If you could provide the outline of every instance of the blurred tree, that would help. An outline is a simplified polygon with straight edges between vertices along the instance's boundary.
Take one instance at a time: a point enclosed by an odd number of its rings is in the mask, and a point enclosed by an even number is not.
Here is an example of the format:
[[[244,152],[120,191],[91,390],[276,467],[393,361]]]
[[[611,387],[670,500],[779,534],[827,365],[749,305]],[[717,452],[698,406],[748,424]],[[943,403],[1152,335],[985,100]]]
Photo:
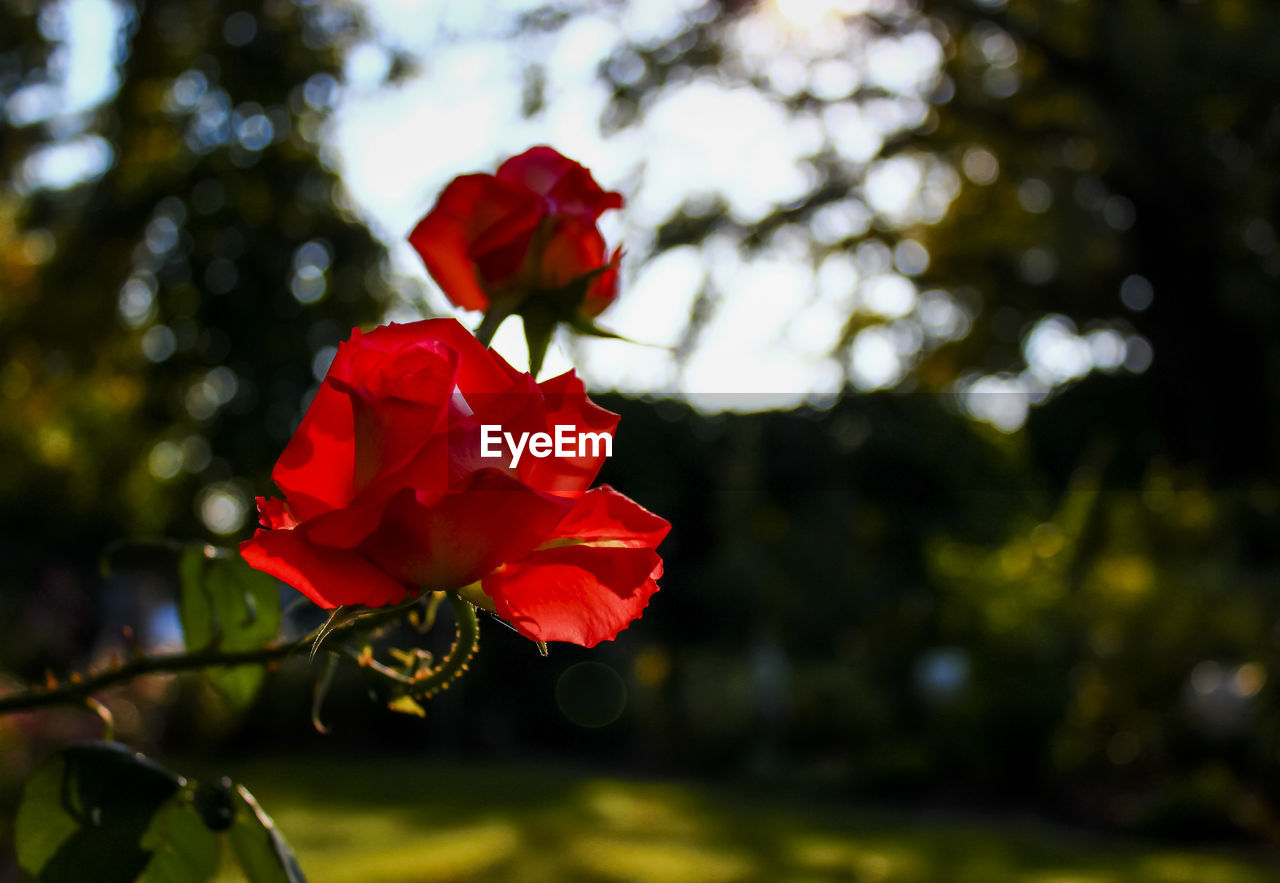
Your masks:
[[[868,764],[916,774],[1071,792],[1082,804],[1130,788],[1159,792],[1154,804],[1119,802],[1093,811],[1130,820],[1142,812],[1217,830],[1223,823],[1270,833],[1275,819],[1256,798],[1277,799],[1273,789],[1243,785],[1274,779],[1273,721],[1256,698],[1278,663],[1272,636],[1278,611],[1267,586],[1280,568],[1275,546],[1280,402],[1280,185],[1275,174],[1280,146],[1280,59],[1267,48],[1280,36],[1280,6],[1259,0],[1207,3],[1148,0],[869,0],[863,3],[718,0],[693,10],[678,33],[621,46],[601,72],[613,94],[602,124],[607,132],[637,125],[660,98],[699,80],[755,90],[823,137],[800,163],[814,174],[807,193],[747,222],[722,193],[695,193],[656,230],[649,253],[729,241],[750,254],[800,240],[820,277],[831,262],[854,266],[847,285],[863,284],[836,348],[844,359],[869,329],[917,343],[901,387],[961,391],[971,413],[1012,431],[1022,500],[980,515],[955,498],[989,498],[995,486],[950,450],[925,506],[904,513],[922,465],[909,457],[887,470],[861,451],[822,478],[853,496],[838,508],[878,515],[905,535],[882,532],[851,550],[848,539],[814,526],[774,549],[755,534],[713,569],[728,599],[743,584],[754,584],[773,623],[786,622],[778,599],[805,598],[828,614],[819,630],[830,641],[838,622],[882,624],[854,641],[859,669],[833,681],[862,713],[829,728],[832,739],[867,747]],[[907,277],[917,293],[908,313],[877,309],[866,282],[888,274]],[[795,524],[820,510],[791,498],[766,518],[734,496],[742,523]],[[707,287],[688,321],[690,345],[732,292]],[[898,702],[914,677],[955,685],[952,699]],[[825,556],[821,575],[767,602],[766,577],[795,581],[815,556]],[[794,620],[780,629],[800,648],[826,647]],[[907,77],[885,47],[912,56],[925,79]],[[886,179],[909,191],[909,200],[881,198]],[[881,413],[876,433],[902,432],[901,420]],[[794,459],[777,453],[758,468],[794,468]],[[866,469],[894,484],[892,490],[867,486]],[[923,621],[911,621],[912,597],[930,608]],[[932,429],[945,449],[958,435],[940,425]],[[849,143],[850,126],[884,136]],[[927,575],[908,564],[926,547]],[[894,561],[897,573],[876,574],[881,561]]]
[[[918,341],[913,382],[930,389],[968,388],[982,374],[1017,382],[990,388],[1013,394],[995,409],[1020,425],[1019,407],[1094,370],[1146,372],[1142,383],[1103,391],[1108,401],[1074,437],[1108,433],[1107,420],[1136,407],[1145,425],[1126,441],[1145,458],[1157,453],[1204,466],[1211,476],[1244,483],[1276,471],[1280,307],[1272,295],[1280,275],[1280,195],[1274,170],[1280,137],[1280,61],[1268,48],[1280,34],[1280,8],[1263,0],[1220,3],[1079,0],[871,0],[865,3],[812,2],[715,0],[690,13],[684,28],[666,38],[622,46],[601,72],[613,94],[602,125],[612,131],[637,123],[659,96],[701,77],[757,90],[788,111],[797,126],[821,125],[820,148],[803,158],[815,181],[808,193],[745,225],[724,202],[698,195],[658,227],[651,253],[727,236],[749,251],[768,246],[781,231],[802,229],[816,269],[835,256],[852,256],[864,280],[891,271],[911,278],[921,293],[911,314],[898,318],[863,307],[849,315],[838,347],[842,353],[867,327],[885,324]],[[917,191],[905,209],[888,210],[874,191],[878,175]],[[715,311],[705,296],[692,317],[690,340]],[[871,139],[851,144],[841,135],[852,119]],[[940,48],[940,65],[930,73],[931,46]],[[967,314],[956,328],[952,305]]]
[[[253,494],[267,490],[267,472],[334,345],[356,324],[377,320],[390,293],[382,273],[383,251],[351,211],[320,146],[325,117],[338,95],[341,53],[361,32],[356,9],[342,2],[200,0],[98,4],[106,44],[116,46],[115,87],[95,106],[68,109],[65,93],[70,3],[8,0],[0,4],[0,99],[6,108],[0,145],[0,391],[6,418],[0,422],[0,535],[6,641],[18,659],[32,634],[19,628],[21,604],[50,607],[61,641],[74,648],[73,599],[50,597],[48,563],[90,564],[112,538],[237,533],[253,522]]]
[[[1203,465],[1214,480],[1248,481],[1275,472],[1277,449],[1277,307],[1273,293],[1280,275],[1276,235],[1280,195],[1273,170],[1280,141],[1280,62],[1266,49],[1280,33],[1280,10],[1270,3],[1054,3],[1025,1],[976,7],[958,1],[932,4],[957,39],[950,70],[956,97],[939,112],[940,127],[932,137],[964,165],[966,152],[984,144],[1000,161],[1000,185],[966,187],[952,212],[931,238],[940,277],[972,279],[991,294],[990,319],[965,341],[971,352],[998,341],[999,322],[1025,332],[1046,313],[1065,315],[1081,327],[1118,313],[1152,344],[1155,358],[1142,389],[1159,448],[1149,432],[1138,443],[1152,452]]]
[[[724,193],[697,193],[629,251],[633,263],[682,246],[800,247],[816,268],[848,283],[904,277],[914,290],[905,311],[850,297],[837,348],[845,362],[863,333],[888,333],[911,367],[902,388],[970,390],[995,377],[1020,426],[1028,400],[1039,399],[1021,433],[997,434],[920,396],[850,396],[824,412],[705,418],[675,404],[607,403],[626,415],[617,455],[604,474],[674,521],[663,590],[644,619],[598,655],[627,675],[635,697],[625,728],[584,733],[556,712],[548,670],[531,665],[528,643],[491,628],[475,674],[422,725],[397,721],[338,739],[399,737],[417,750],[424,730],[464,747],[549,746],[613,760],[623,742],[639,757],[741,768],[762,709],[753,705],[750,648],[768,647],[787,662],[789,693],[771,722],[784,757],[821,782],[980,788],[1114,802],[1094,813],[1126,821],[1191,809],[1258,832],[1274,831],[1276,764],[1275,672],[1278,346],[1277,162],[1280,10],[1265,0],[971,0],[708,0],[663,36],[625,42],[600,72],[612,93],[603,128],[636,126],[661,97],[700,79],[754,90],[821,137],[800,164],[813,175],[801,196],[747,218]],[[119,7],[118,89],[90,112],[57,113],[61,3],[0,0],[0,95],[4,100],[0,210],[0,458],[3,639],[15,661],[36,641],[61,663],[78,646],[66,580],[30,571],[54,559],[83,564],[122,534],[238,529],[326,354],[351,324],[373,320],[388,296],[378,247],[349,213],[317,140],[335,94],[340,53],[360,32],[348,6],[317,2],[247,4],[194,0]],[[246,727],[306,726],[306,689],[283,682]],[[515,26],[551,32],[596,7],[545,6]],[[708,285],[687,323],[686,352],[729,292]],[[535,65],[526,84],[523,111],[535,116],[557,97]],[[547,667],[587,658],[557,649]],[[1128,788],[1157,801],[1114,800]],[[810,25],[786,24],[807,8]]]

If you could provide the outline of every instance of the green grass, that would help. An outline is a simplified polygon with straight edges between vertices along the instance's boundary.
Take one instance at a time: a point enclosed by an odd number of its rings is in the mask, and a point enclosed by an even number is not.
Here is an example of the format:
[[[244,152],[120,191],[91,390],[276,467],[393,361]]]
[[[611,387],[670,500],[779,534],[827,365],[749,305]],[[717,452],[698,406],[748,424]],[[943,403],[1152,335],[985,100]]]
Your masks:
[[[801,883],[813,881],[1003,883],[1262,883],[1280,879],[1280,865],[1259,854],[1217,852],[1119,842],[1046,826],[870,813],[687,784],[639,782],[519,768],[453,766],[418,761],[314,762],[283,760],[229,768],[233,776],[253,790],[293,845],[311,883],[435,883],[439,881],[489,881],[511,883],[546,881],[635,881],[639,883]],[[241,880],[228,862],[219,883]]]

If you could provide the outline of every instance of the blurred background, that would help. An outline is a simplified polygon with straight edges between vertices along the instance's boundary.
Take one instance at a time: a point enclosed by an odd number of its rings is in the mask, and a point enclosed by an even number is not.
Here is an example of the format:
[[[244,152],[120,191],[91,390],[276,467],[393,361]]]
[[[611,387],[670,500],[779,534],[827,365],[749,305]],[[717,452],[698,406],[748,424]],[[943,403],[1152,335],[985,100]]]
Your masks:
[[[624,243],[623,294],[601,324],[654,346],[560,339],[546,373],[576,366],[623,423],[603,479],[672,521],[663,587],[640,622],[594,651],[554,646],[550,658],[491,620],[474,671],[418,719],[392,715],[354,678],[341,680],[327,708],[328,737],[310,729],[311,669],[286,664],[251,708],[234,712],[198,682],[155,678],[109,694],[122,738],[165,759],[240,774],[281,822],[313,880],[1271,880],[1280,827],[1280,547],[1277,543],[1280,376],[1280,8],[1268,0],[367,0],[0,1],[0,669],[25,681],[102,661],[127,625],[153,650],[179,641],[171,571],[140,556],[102,576],[98,561],[115,540],[202,539],[230,545],[252,531],[252,501],[350,327],[452,313],[402,239],[448,180],[544,142],[581,161],[629,203],[603,220],[609,241]],[[97,737],[96,722],[73,711],[0,718],[6,816],[31,765],[68,740]],[[514,364],[526,359],[515,319],[494,343]]]

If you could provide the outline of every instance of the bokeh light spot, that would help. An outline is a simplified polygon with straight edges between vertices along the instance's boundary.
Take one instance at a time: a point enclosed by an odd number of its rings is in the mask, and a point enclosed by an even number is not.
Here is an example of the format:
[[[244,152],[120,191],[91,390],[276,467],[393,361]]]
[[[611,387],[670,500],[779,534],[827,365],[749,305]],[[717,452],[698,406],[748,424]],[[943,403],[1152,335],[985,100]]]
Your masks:
[[[578,726],[586,728],[599,728],[611,724],[621,716],[627,705],[627,689],[622,679],[614,669],[607,665],[593,661],[584,661],[570,666],[559,677],[555,691],[557,706],[566,719]]]
[[[248,512],[248,503],[243,493],[229,483],[207,486],[200,495],[198,509],[202,521],[211,532],[224,536],[237,533],[244,525]]]

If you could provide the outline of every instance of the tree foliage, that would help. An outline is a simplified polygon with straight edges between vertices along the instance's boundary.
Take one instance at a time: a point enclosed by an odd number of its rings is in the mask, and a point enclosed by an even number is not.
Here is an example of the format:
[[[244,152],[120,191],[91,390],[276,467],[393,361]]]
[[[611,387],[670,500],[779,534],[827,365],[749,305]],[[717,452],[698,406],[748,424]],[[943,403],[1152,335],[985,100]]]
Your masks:
[[[1106,425],[1131,408],[1140,411],[1146,429],[1121,440],[1143,457],[1162,456],[1202,466],[1210,475],[1244,485],[1276,466],[1276,281],[1280,274],[1274,165],[1280,130],[1280,65],[1266,48],[1280,31],[1280,10],[1264,2],[1201,3],[1022,0],[890,0],[868,3],[866,12],[822,23],[823,50],[809,56],[807,69],[782,84],[742,50],[737,31],[747,17],[771,14],[769,3],[715,2],[696,10],[682,30],[666,39],[624,46],[601,74],[613,89],[604,127],[617,130],[638,122],[657,96],[700,77],[759,90],[787,109],[798,125],[818,118],[827,126],[821,149],[804,158],[816,177],[808,193],[745,226],[722,203],[691,201],[657,228],[652,253],[727,235],[747,250],[763,247],[779,230],[800,228],[816,267],[832,254],[853,254],[869,273],[896,268],[913,276],[918,288],[944,292],[970,314],[965,333],[930,344],[923,298],[908,322],[926,326],[913,381],[935,391],[980,374],[1026,373],[1028,339],[1048,319],[1062,316],[1072,334],[1107,329],[1148,341],[1155,357],[1142,382],[1093,418],[1090,434],[1117,435]],[[833,60],[858,63],[875,41],[902,42],[915,37],[938,41],[943,53],[937,77],[917,89],[869,81],[834,92],[822,79],[822,66]],[[922,199],[933,188],[952,200],[945,214],[930,208],[899,218],[876,213],[867,192],[869,174],[903,157],[920,169]],[[834,145],[832,115],[850,107],[888,134],[873,156],[857,156]],[[850,206],[871,216],[846,235],[822,236],[823,212]],[[856,310],[847,318],[841,348],[878,317]],[[925,268],[913,269],[920,259],[897,250],[903,241],[924,246]],[[692,318],[694,335],[710,313],[704,300]],[[1037,383],[1043,393],[1064,382],[1053,376]],[[1135,343],[1137,368],[1147,361],[1143,343]]]
[[[86,551],[115,535],[201,530],[197,512],[215,529],[232,533],[248,522],[249,478],[256,487],[297,416],[317,358],[358,323],[376,320],[387,293],[380,247],[344,205],[342,188],[321,153],[323,123],[339,87],[334,73],[359,21],[341,4],[271,2],[264,5],[196,0],[114,7],[123,17],[117,89],[101,104],[69,118],[52,99],[28,118],[6,120],[3,157],[7,178],[0,201],[0,269],[5,295],[0,311],[0,347],[7,416],[0,434],[6,469],[0,487],[6,511],[3,533],[13,548],[48,557],[46,542],[74,536]],[[5,88],[11,109],[56,86],[60,4],[5,3],[0,31],[16,41],[6,54]],[[60,188],[41,173],[50,151],[86,144],[106,152],[105,168],[88,170],[91,179]],[[54,55],[41,61],[38,50],[53,45]]]
[[[796,241],[815,267],[847,258],[865,275],[904,274],[919,294],[907,316],[854,309],[840,316],[839,358],[866,329],[885,326],[917,343],[900,390],[955,391],[988,376],[1016,382],[1037,402],[1021,431],[1002,434],[952,413],[949,400],[889,394],[845,398],[827,411],[735,417],[699,416],[678,405],[612,401],[625,418],[609,476],[674,522],[663,590],[642,623],[602,653],[635,687],[624,725],[590,740],[556,714],[545,667],[531,666],[525,642],[494,640],[471,684],[440,701],[431,736],[456,747],[529,745],[738,770],[773,750],[815,780],[900,793],[945,784],[1063,801],[1096,817],[1174,827],[1277,831],[1274,691],[1277,464],[1280,389],[1277,146],[1280,135],[1280,9],[1266,0],[871,0],[859,14],[825,21],[817,51],[788,79],[742,47],[741,28],[773,3],[709,0],[662,37],[624,40],[598,74],[611,95],[601,126],[609,134],[639,125],[660,98],[703,78],[764,94],[798,126],[821,122],[818,146],[801,159],[811,183],[799,197],[746,220],[721,193],[693,193],[626,255],[637,264],[677,248],[727,242],[748,254]],[[208,524],[233,524],[278,452],[330,347],[354,324],[374,321],[388,298],[380,248],[352,215],[321,146],[342,52],[360,30],[349,7],[328,3],[151,2],[127,8],[117,88],[100,106],[73,116],[16,113],[57,76],[56,4],[0,0],[0,98],[5,99],[0,207],[0,458],[0,550],[14,566],[0,577],[7,623],[31,596],[64,632],[55,580],[26,581],[51,560],[89,561],[116,536],[200,532],[192,498]],[[832,62],[862,65],[872,46],[938,47],[938,70],[922,81],[823,79]],[[53,145],[97,136],[111,161],[90,180],[55,188],[35,161]],[[245,725],[246,738],[307,719],[307,692],[286,681]],[[1045,371],[1034,342],[1046,328],[1092,353],[1087,367]],[[920,182],[907,212],[878,210],[872,180],[895,168]],[[727,292],[708,285],[686,318],[681,353],[690,351]],[[584,10],[551,4],[517,23],[530,33],[562,29]],[[378,744],[421,745],[418,721],[369,725]],[[837,136],[849,118],[876,125],[884,140],[860,153]],[[535,117],[551,100],[535,67],[527,77],[524,112]],[[30,656],[25,631],[9,627],[13,659]],[[546,664],[573,665],[572,650]]]

